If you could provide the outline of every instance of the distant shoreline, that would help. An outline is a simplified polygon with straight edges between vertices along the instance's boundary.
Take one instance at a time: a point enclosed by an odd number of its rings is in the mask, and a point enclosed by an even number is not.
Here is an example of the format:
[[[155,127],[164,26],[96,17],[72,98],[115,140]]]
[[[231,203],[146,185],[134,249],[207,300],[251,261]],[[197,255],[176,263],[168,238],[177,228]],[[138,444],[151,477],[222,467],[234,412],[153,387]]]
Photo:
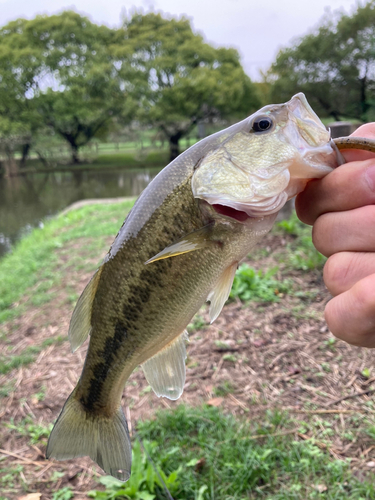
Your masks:
[[[61,211],[56,214],[58,216],[62,216],[73,210],[81,208],[88,205],[99,204],[105,204],[118,203],[135,200],[136,197],[114,197],[116,198],[89,199],[81,200],[73,203]]]

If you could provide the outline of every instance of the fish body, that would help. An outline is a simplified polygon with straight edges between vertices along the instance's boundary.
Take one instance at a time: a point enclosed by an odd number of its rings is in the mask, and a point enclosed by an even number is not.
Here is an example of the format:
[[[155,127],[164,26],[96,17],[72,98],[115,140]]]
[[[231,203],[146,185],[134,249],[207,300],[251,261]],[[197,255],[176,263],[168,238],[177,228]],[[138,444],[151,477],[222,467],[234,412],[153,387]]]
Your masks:
[[[339,164],[337,149],[330,142],[329,134],[308,104],[303,94],[297,94],[286,104],[266,106],[253,115],[227,129],[205,139],[186,151],[164,169],[139,197],[120,230],[102,265],[95,274],[77,303],[70,324],[69,335],[73,351],[90,335],[90,342],[81,377],[59,416],[48,442],[47,456],[62,459],[88,455],[108,473],[123,480],[130,478],[131,450],[126,421],[120,405],[124,384],[136,366],[142,365],[147,379],[157,395],[176,399],[181,395],[185,379],[186,327],[203,303],[209,299],[211,322],[218,316],[229,294],[237,266],[264,234],[270,230],[278,212],[287,200],[302,190],[309,179],[324,176]]]

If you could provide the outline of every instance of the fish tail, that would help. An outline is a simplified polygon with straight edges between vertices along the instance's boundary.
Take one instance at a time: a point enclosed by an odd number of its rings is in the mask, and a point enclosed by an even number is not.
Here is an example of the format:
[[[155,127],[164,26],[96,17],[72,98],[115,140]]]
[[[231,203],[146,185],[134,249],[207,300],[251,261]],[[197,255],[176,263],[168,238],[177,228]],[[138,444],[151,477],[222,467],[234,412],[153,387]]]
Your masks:
[[[91,414],[85,410],[80,401],[75,398],[75,390],[67,400],[57,420],[49,438],[46,453],[46,458],[53,458],[64,460],[82,456],[88,456],[94,461],[107,473],[126,482],[130,477],[132,457],[130,439],[126,419],[120,406],[115,414],[110,417]]]

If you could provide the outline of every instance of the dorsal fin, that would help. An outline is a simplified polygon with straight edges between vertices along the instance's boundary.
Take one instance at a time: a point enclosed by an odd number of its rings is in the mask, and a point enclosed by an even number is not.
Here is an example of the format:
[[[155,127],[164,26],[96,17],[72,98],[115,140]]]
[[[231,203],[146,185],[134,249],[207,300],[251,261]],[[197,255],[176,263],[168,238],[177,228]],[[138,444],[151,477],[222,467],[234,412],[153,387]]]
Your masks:
[[[214,320],[218,317],[230,293],[234,278],[235,273],[239,262],[236,262],[227,268],[226,268],[219,278],[214,288],[210,293],[207,299],[210,301],[210,306],[209,310],[210,322],[212,324]]]
[[[90,332],[91,328],[91,318],[92,306],[101,274],[102,267],[100,267],[93,276],[78,300],[71,318],[68,335],[72,351],[75,352],[82,344],[86,339]]]
[[[178,399],[182,394],[186,376],[185,359],[186,361],[186,342],[188,335],[185,331],[155,355],[141,365],[147,380],[158,397],[164,396],[172,400]]]

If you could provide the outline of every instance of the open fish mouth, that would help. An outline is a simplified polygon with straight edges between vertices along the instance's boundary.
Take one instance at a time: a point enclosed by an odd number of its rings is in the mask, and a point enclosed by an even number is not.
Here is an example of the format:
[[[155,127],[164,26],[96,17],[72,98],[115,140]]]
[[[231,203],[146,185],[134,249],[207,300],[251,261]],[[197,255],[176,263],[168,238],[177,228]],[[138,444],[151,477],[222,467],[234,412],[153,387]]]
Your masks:
[[[276,196],[269,198],[263,198],[257,206],[253,201],[251,205],[246,205],[246,203],[239,204],[238,202],[233,204],[234,206],[223,204],[212,204],[212,206],[217,213],[225,216],[240,222],[244,222],[249,219],[263,217],[277,213],[292,196],[288,197],[287,191],[283,191]]]
[[[212,206],[215,210],[218,213],[236,220],[240,222],[244,222],[250,218],[257,218],[271,215],[278,212],[283,207],[287,200],[293,196],[288,197],[287,191],[283,191],[277,195],[269,198],[262,198],[257,205],[254,199],[251,204],[241,203],[236,202],[225,204],[227,203],[213,203]]]
[[[239,222],[244,222],[251,217],[246,212],[239,210],[238,210],[228,206],[217,204],[213,204],[212,206],[217,213],[226,217],[228,217],[235,220]]]

